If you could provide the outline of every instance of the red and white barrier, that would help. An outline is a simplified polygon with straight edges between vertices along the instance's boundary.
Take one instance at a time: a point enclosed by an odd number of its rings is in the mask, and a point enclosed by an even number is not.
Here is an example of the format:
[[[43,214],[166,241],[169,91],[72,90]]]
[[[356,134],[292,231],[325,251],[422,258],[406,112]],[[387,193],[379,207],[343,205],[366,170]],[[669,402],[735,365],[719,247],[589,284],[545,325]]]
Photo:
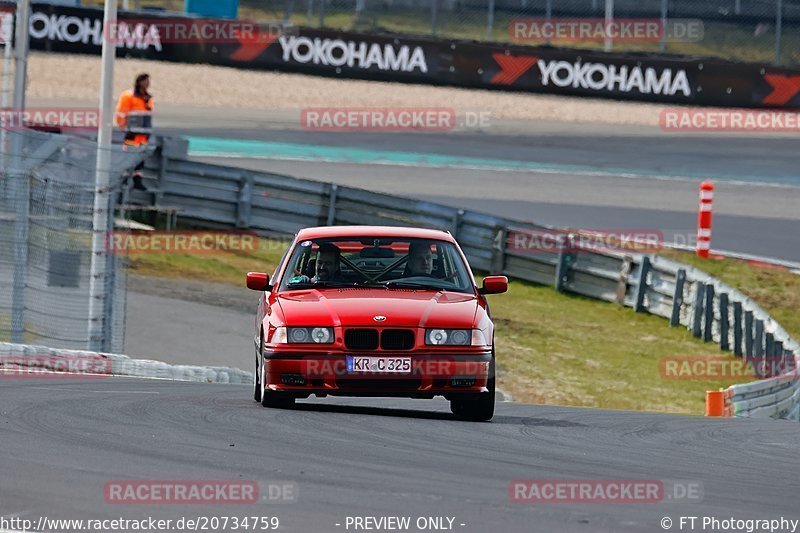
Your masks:
[[[700,198],[698,218],[696,255],[700,257],[708,259],[710,250],[712,219],[712,209],[714,185],[709,181],[701,182],[700,191]]]

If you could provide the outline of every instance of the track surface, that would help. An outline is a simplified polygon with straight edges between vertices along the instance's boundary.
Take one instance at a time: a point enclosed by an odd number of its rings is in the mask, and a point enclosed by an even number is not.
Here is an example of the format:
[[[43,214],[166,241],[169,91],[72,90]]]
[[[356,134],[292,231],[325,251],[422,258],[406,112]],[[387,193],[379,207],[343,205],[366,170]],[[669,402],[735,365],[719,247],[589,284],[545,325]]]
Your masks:
[[[0,425],[2,432],[0,515],[37,519],[42,514],[52,518],[132,518],[261,514],[279,516],[284,531],[307,532],[344,531],[345,516],[454,516],[457,532],[603,531],[659,531],[661,517],[713,515],[722,518],[800,518],[793,491],[800,469],[795,456],[800,440],[797,423],[753,420],[730,420],[510,404],[499,404],[497,416],[489,424],[452,421],[444,401],[327,399],[301,402],[296,410],[266,410],[251,401],[249,387],[164,382],[121,378],[5,381],[0,388]],[[122,479],[291,481],[299,486],[298,502],[283,505],[133,506],[105,504],[102,491],[106,481]],[[508,501],[510,480],[563,478],[693,480],[704,484],[703,501],[636,504],[521,504]]]

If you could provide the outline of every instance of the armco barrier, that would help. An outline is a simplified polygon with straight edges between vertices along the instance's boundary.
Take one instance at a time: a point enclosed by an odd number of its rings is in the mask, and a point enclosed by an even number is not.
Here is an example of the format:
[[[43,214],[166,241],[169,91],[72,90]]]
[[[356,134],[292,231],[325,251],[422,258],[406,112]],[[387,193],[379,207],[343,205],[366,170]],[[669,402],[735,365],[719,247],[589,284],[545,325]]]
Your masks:
[[[570,244],[573,236],[568,232],[429,202],[287,176],[214,165],[163,156],[150,168],[160,174],[159,196],[164,205],[183,207],[181,219],[206,226],[247,229],[273,234],[288,234],[307,226],[355,224],[413,226],[447,229],[456,237],[474,268],[540,284],[552,284],[556,289],[616,303],[668,319],[671,326],[686,326],[694,335],[750,361],[758,369],[763,362],[780,361],[780,365],[769,365],[768,369],[780,368],[779,375],[765,374],[763,380],[731,387],[724,393],[730,415],[797,419],[800,402],[800,380],[796,374],[800,364],[800,346],[780,325],[747,296],[696,268],[655,255],[586,248],[577,249]],[[560,240],[557,248],[533,253],[515,245],[514,234],[553,234]],[[182,151],[170,149],[162,152],[178,154]],[[167,145],[175,145],[176,140],[167,140]]]
[[[91,362],[88,366],[95,374],[164,379],[210,383],[250,384],[253,379],[253,373],[236,368],[224,367],[207,367],[188,365],[173,365],[158,361],[134,359],[125,355],[53,348],[48,347],[0,342],[0,381],[4,372],[20,373],[49,372],[59,371],[62,366],[61,361],[76,363],[83,361]]]
[[[261,31],[269,32],[261,38],[224,42],[169,42],[150,29],[160,20],[169,24],[194,19],[168,14],[120,12],[120,22],[135,20],[137,26],[118,45],[118,56],[233,66],[252,69],[284,70],[331,76],[481,88],[488,88],[699,105],[739,107],[800,107],[800,71],[766,65],[731,62],[713,59],[633,53],[610,53],[482,42],[459,41],[391,34],[350,32],[296,27],[284,30],[283,36],[275,26]],[[56,52],[100,54],[103,37],[102,9],[40,4],[34,4],[31,17],[31,48]],[[13,3],[0,2],[0,7],[12,8]],[[219,20],[220,27],[231,23]]]

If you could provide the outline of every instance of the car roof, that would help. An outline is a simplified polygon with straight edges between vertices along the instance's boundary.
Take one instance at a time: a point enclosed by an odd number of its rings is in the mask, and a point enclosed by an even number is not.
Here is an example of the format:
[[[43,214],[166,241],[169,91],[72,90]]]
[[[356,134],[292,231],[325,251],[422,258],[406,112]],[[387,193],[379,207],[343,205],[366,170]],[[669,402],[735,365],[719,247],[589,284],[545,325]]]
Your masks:
[[[365,226],[325,226],[306,228],[299,231],[296,237],[297,241],[311,239],[366,237],[409,238],[440,240],[450,242],[456,242],[448,231],[420,228],[385,226]]]

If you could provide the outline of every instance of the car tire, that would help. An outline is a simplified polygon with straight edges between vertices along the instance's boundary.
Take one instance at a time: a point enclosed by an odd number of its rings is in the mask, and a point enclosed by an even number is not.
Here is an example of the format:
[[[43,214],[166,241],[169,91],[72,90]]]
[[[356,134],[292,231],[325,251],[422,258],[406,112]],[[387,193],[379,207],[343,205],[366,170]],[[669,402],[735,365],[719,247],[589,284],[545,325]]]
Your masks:
[[[458,419],[468,421],[488,421],[494,416],[496,388],[495,382],[494,359],[493,357],[490,366],[489,379],[487,385],[488,392],[483,392],[476,395],[457,397],[452,399],[450,402],[451,411]]]
[[[260,354],[258,349],[256,349],[255,354],[254,384],[254,400],[257,402],[261,402],[261,398],[262,394],[261,385],[260,372],[261,374],[260,363]],[[263,345],[263,340],[260,344]]]
[[[293,407],[295,403],[295,398],[282,393],[266,390],[263,384],[265,381],[263,360],[262,358],[259,370],[261,378],[257,381],[261,382],[260,389],[260,401],[262,406],[266,408],[278,408],[285,409]]]

